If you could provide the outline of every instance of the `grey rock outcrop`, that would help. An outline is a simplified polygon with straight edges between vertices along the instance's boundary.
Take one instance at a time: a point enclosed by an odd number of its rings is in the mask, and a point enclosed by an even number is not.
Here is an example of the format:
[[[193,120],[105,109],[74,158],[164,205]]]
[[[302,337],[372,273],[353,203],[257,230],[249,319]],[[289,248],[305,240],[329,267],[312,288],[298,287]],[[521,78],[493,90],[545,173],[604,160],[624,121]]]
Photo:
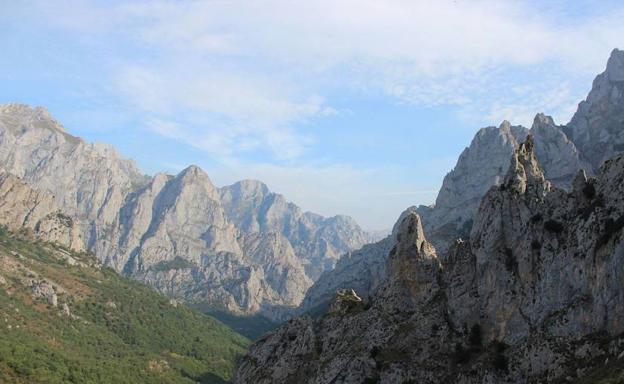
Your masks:
[[[585,158],[592,165],[594,173],[601,166],[604,161],[624,151],[624,91],[624,51],[615,49],[611,54],[605,71],[596,77],[593,83],[592,89],[586,99],[579,104],[577,111],[565,129],[568,136],[576,145]]]
[[[257,342],[241,363],[235,377],[235,383],[356,383],[375,382],[464,383],[573,382],[612,359],[617,359],[624,345],[622,317],[624,309],[624,289],[619,271],[624,267],[624,155],[605,163],[594,180],[579,172],[569,193],[546,180],[537,158],[533,138],[529,137],[513,154],[507,173],[500,186],[492,187],[482,199],[469,240],[455,242],[445,258],[439,258],[424,236],[419,217],[412,213],[403,219],[387,265],[388,274],[367,307],[327,314],[317,320],[306,318],[295,319]]]
[[[556,125],[551,117],[541,113],[536,115],[530,133],[534,137],[535,152],[544,170],[546,178],[559,187],[569,189],[574,178],[580,169],[585,169],[593,173],[592,165],[582,160],[579,152],[575,145],[567,136],[564,132],[565,127]]]
[[[314,314],[323,312],[334,298],[337,290],[354,289],[366,302],[377,291],[386,274],[386,264],[387,256],[395,244],[400,224],[405,217],[416,212],[416,207],[410,207],[403,212],[392,230],[390,235],[376,243],[368,244],[355,251],[349,252],[342,256],[333,270],[324,272],[318,280],[307,291],[305,297],[296,313],[301,314],[310,313]]]
[[[0,225],[4,225],[14,232],[23,229],[31,230],[36,237],[46,241],[56,242],[77,251],[84,251],[84,244],[77,227],[72,219],[62,213],[53,196],[48,193],[35,190],[19,178],[6,172],[0,171]]]
[[[594,157],[605,158],[614,153],[624,152],[624,147],[617,145],[620,135],[624,134],[624,125],[622,121],[624,102],[621,96],[620,72],[624,61],[622,51],[614,50],[604,73],[598,76],[588,99],[579,106],[579,111],[567,126],[556,125],[552,118],[543,114],[537,114],[530,130],[520,126],[513,126],[505,121],[498,127],[489,127],[479,130],[468,148],[463,151],[454,169],[445,177],[435,205],[418,207],[417,211],[423,220],[423,226],[428,238],[435,247],[440,258],[459,257],[455,251],[450,250],[459,238],[468,239],[481,200],[490,187],[503,183],[513,152],[528,134],[532,134],[536,154],[547,178],[556,186],[570,190],[575,177],[580,170],[585,170],[590,175],[596,174],[597,166],[588,160]],[[298,313],[310,312],[313,308],[325,308],[337,289],[354,288],[365,298],[377,288],[385,273],[385,264],[389,249],[394,244],[391,238],[376,244],[368,245],[361,250],[345,254],[332,271],[324,273],[309,290]],[[574,140],[575,136],[593,140],[598,136],[604,139],[600,144],[590,145],[580,140],[578,149]],[[604,140],[615,140],[613,147],[603,154]],[[581,116],[595,122],[592,126],[582,123]],[[607,133],[601,126],[607,123],[610,127]],[[589,104],[601,105],[590,108]]]
[[[445,177],[434,206],[430,207],[422,206],[418,207],[418,213],[422,216],[426,232],[440,253],[444,253],[452,242],[459,236],[466,236],[470,231],[474,215],[483,196],[491,186],[500,184],[503,178],[513,152],[526,137],[530,130],[520,126],[513,126],[505,120],[498,128],[494,127],[483,128],[476,134],[469,147],[464,150],[460,156],[454,169]]]

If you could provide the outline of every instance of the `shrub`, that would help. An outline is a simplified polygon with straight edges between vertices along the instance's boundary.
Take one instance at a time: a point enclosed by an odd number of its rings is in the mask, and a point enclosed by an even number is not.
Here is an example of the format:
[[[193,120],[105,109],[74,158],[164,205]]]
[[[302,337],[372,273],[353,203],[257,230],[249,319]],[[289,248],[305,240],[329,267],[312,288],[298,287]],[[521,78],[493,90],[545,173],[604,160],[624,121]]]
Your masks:
[[[504,354],[504,352],[507,346],[505,343],[499,341],[495,341],[492,346],[493,351],[492,364],[495,369],[499,371],[508,372],[508,360]]]
[[[518,267],[518,265],[517,261],[512,252],[511,248],[505,248],[505,267],[508,272],[512,273],[516,271]]]
[[[592,199],[594,198],[596,194],[596,190],[594,184],[591,182],[589,182],[585,184],[582,191],[584,196],[588,199]]]
[[[559,233],[563,231],[564,227],[563,224],[555,220],[551,219],[549,219],[544,223],[544,227],[547,231],[555,233]]]
[[[172,260],[166,261],[161,261],[150,268],[155,272],[163,272],[174,269],[182,269],[191,268],[195,265],[189,261],[178,256]]]
[[[471,328],[469,338],[470,345],[475,349],[480,349],[482,345],[482,333],[481,328],[479,324],[474,324]]]
[[[460,343],[456,343],[455,346],[453,356],[453,361],[457,364],[463,364],[467,362],[470,358],[470,352]]]

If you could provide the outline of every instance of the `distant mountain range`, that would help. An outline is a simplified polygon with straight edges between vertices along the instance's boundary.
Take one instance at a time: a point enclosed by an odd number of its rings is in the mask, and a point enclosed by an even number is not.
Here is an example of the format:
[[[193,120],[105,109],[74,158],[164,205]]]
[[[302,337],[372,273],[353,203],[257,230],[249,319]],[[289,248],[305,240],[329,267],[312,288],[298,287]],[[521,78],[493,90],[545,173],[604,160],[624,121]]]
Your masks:
[[[159,174],[152,177],[142,174],[132,161],[122,158],[111,146],[98,143],[90,144],[70,134],[43,108],[17,104],[0,105],[0,167],[3,173],[1,181],[6,189],[0,209],[20,211],[22,216],[4,216],[4,223],[13,227],[26,226],[38,232],[47,231],[52,219],[66,217],[72,221],[71,231],[57,223],[52,226],[63,232],[46,238],[66,242],[71,237],[71,247],[90,250],[106,265],[121,273],[151,284],[167,295],[191,302],[199,302],[240,314],[260,313],[272,318],[278,318],[299,305],[310,285],[326,270],[331,270],[342,253],[359,248],[374,239],[347,216],[326,217],[303,211],[280,195],[272,192],[262,182],[246,180],[221,188],[214,187],[207,173],[192,165],[177,175]],[[17,187],[30,191],[26,194],[16,191]]]

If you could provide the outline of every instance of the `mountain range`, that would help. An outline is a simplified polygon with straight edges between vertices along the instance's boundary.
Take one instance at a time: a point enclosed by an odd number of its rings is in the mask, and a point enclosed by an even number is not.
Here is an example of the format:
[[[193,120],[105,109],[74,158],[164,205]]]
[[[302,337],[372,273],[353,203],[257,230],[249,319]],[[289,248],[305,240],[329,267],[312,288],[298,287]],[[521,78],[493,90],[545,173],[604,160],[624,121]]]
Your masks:
[[[169,313],[168,325],[178,316],[202,323],[201,332],[223,332],[226,350],[202,350],[201,360],[221,354],[228,358],[216,365],[204,366],[199,362],[194,327],[183,338],[196,348],[192,351],[165,335],[172,350],[146,343],[126,353],[154,359],[136,361],[148,368],[135,372],[139,381],[160,376],[172,382],[188,380],[228,380],[233,363],[247,341],[212,319],[177,306],[181,302],[234,315],[260,315],[285,324],[259,338],[241,361],[233,380],[238,383],[435,383],[602,382],[624,379],[624,284],[624,249],[621,242],[624,220],[624,52],[616,49],[568,124],[558,125],[549,115],[537,114],[530,128],[504,123],[480,129],[445,177],[434,205],[407,208],[385,239],[365,232],[348,216],[325,217],[304,211],[259,181],[245,180],[218,188],[201,168],[191,165],[178,174],[146,175],[108,144],[89,143],[67,132],[44,108],[18,104],[0,105],[0,274],[0,299],[29,313],[24,318],[5,311],[5,322],[54,327],[58,332],[73,332],[74,326],[59,325],[56,317],[74,321],[86,318],[92,332],[133,345],[138,340],[121,331],[109,293],[122,286],[153,304],[145,313],[125,313],[124,323],[150,323],[141,335],[158,335],[157,312]],[[0,371],[15,377],[45,377],[76,382],[83,372],[37,374],[26,360],[9,360],[11,345],[0,343]],[[81,359],[70,350],[78,345],[73,337],[64,340],[66,346],[49,353],[39,332],[28,349],[67,371]],[[172,301],[131,283],[117,275],[129,277],[152,286]],[[84,348],[92,370],[85,377],[99,373],[93,348]],[[86,293],[61,285],[81,280]],[[142,299],[124,296],[128,309]],[[109,285],[100,294],[91,295],[104,280]]]
[[[536,115],[532,127],[515,126],[505,120],[499,127],[486,127],[479,130],[468,147],[461,154],[454,169],[446,175],[434,205],[411,207],[405,213],[414,210],[420,215],[425,233],[440,255],[445,253],[457,238],[468,238],[472,229],[474,218],[483,197],[492,186],[500,185],[504,179],[514,152],[529,134],[534,138],[535,152],[547,179],[556,186],[568,190],[579,170],[583,169],[589,175],[595,175],[603,161],[624,151],[624,51],[614,49],[608,61],[605,71],[596,77],[586,100],[582,101],[570,122],[563,126],[555,124],[552,118],[541,113]],[[385,271],[385,264],[389,249],[392,245],[392,235],[382,241],[368,246],[364,250],[349,253],[339,262],[334,270],[328,271],[310,288],[297,313],[302,313],[327,306],[337,289],[356,287],[362,296],[369,296],[368,286],[376,288]],[[370,281],[366,276],[375,276]]]
[[[615,383],[624,381],[624,324],[621,320],[624,309],[624,154],[624,51],[614,50],[604,71],[595,80],[591,91],[568,125],[558,127],[549,117],[539,114],[530,130],[504,122],[500,127],[483,128],[460,157],[454,170],[446,176],[435,206],[412,208],[403,213],[389,238],[345,255],[334,270],[324,274],[309,291],[303,305],[313,315],[294,318],[256,342],[238,367],[234,383]]]
[[[372,238],[348,216],[325,217],[304,211],[280,195],[272,192],[262,182],[247,180],[220,188],[215,187],[207,174],[197,166],[190,166],[177,175],[157,174],[152,177],[142,174],[133,161],[121,157],[112,146],[99,143],[90,144],[70,134],[43,108],[17,104],[0,105],[0,164],[7,190],[14,195],[4,194],[5,206],[38,207],[34,212],[25,211],[26,218],[3,219],[12,225],[30,227],[40,232],[52,224],[38,216],[67,217],[73,221],[71,232],[57,235],[72,238],[71,246],[91,251],[105,265],[153,286],[170,296],[189,302],[198,302],[239,314],[259,313],[277,319],[300,304],[307,289],[325,270],[332,269],[342,253],[359,248]],[[33,190],[28,196],[18,192],[15,185]]]

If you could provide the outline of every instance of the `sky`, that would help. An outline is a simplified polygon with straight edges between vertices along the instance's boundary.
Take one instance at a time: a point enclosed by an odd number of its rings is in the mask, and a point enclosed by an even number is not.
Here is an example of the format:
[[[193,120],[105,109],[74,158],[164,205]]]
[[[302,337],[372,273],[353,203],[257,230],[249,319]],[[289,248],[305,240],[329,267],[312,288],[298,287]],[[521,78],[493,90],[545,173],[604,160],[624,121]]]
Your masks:
[[[444,177],[480,127],[498,125],[504,120],[530,127],[534,115],[540,111],[553,116],[558,124],[567,123],[598,73],[602,72],[612,48],[624,48],[624,4],[619,1],[436,1],[364,0],[170,1],[0,0],[0,103],[19,102],[46,107],[70,132],[90,142],[101,141],[114,145],[122,155],[135,159],[144,173],[176,173],[192,163],[202,167],[218,187],[243,179],[259,179],[306,210],[326,215],[350,214],[366,229],[389,229],[402,210],[412,205],[433,203]]]

